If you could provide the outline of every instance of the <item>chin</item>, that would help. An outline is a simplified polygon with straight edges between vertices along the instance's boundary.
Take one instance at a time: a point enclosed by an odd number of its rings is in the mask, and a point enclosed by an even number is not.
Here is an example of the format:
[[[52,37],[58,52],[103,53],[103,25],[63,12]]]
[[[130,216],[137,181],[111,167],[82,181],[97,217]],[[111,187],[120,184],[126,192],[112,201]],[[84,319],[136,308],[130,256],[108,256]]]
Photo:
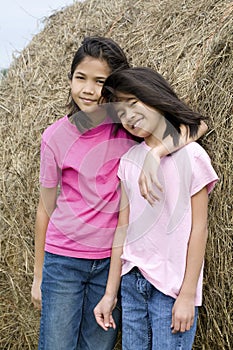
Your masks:
[[[85,113],[91,113],[96,111],[97,109],[97,105],[92,105],[94,106],[83,106],[83,108],[81,110]]]
[[[138,130],[130,129],[129,132],[135,136],[140,138],[144,138],[148,137],[148,133],[143,130]]]

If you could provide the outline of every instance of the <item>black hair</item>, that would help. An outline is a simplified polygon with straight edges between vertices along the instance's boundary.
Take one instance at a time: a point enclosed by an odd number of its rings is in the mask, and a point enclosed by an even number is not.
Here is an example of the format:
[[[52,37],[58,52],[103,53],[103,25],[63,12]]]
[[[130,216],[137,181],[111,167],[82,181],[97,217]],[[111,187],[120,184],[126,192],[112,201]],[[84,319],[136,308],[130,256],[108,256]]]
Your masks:
[[[88,56],[102,60],[106,61],[112,73],[113,72],[123,69],[129,68],[129,64],[126,55],[118,44],[109,38],[97,36],[93,36],[91,37],[86,37],[79,48],[76,52],[73,58],[70,71],[68,74],[68,79],[72,80],[73,75],[77,66]],[[85,123],[86,115],[80,116],[84,113],[80,112],[80,109],[73,99],[71,95],[71,91],[69,91],[68,101],[67,105],[68,111],[68,116],[71,116],[78,112],[79,112],[80,121],[82,118]]]
[[[117,92],[120,92],[134,95],[139,100],[147,105],[160,111],[168,122],[164,137],[170,134],[173,138],[175,144],[177,144],[178,138],[178,134],[174,131],[174,127],[179,134],[181,124],[183,124],[189,129],[189,133],[191,137],[197,134],[198,128],[202,120],[207,118],[199,113],[194,111],[185,103],[179,99],[177,95],[166,80],[165,80],[161,74],[149,68],[143,67],[136,67],[134,68],[126,69],[111,74],[106,80],[102,89],[102,101],[107,102],[117,102]],[[112,114],[113,119],[115,119],[114,114]],[[172,128],[168,126],[170,125],[174,126]]]

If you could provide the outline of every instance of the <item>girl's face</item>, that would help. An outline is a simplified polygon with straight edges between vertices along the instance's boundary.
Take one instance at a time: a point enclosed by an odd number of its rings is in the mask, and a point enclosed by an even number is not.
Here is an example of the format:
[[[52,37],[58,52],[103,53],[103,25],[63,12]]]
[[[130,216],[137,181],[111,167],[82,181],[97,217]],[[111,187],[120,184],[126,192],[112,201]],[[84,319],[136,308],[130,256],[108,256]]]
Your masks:
[[[117,95],[117,100],[119,101],[116,105],[117,114],[121,121],[121,122],[125,129],[135,136],[139,137],[144,138],[146,142],[152,146],[155,145],[157,139],[161,140],[165,129],[165,119],[163,115],[160,111],[148,106],[136,98],[134,95],[118,92]]]
[[[99,99],[101,95],[101,90],[104,83],[106,79],[110,74],[111,70],[106,61],[94,58],[90,56],[86,56],[76,68],[70,82],[71,92],[72,97],[76,104],[77,104],[81,111],[88,113],[94,111]]]

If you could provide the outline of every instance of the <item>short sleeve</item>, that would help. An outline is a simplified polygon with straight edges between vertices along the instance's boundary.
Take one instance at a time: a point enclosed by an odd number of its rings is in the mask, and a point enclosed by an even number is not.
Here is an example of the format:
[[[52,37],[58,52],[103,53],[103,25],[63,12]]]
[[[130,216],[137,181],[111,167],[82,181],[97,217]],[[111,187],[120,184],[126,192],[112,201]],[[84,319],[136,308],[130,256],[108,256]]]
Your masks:
[[[41,186],[48,188],[52,188],[57,186],[59,184],[60,172],[58,168],[54,153],[53,152],[51,148],[46,143],[42,137],[41,148],[40,171],[40,182]]]
[[[209,157],[205,150],[201,147],[199,145],[199,148],[194,157],[193,171],[192,176],[191,192],[191,196],[195,195],[199,191],[206,186],[207,188],[208,194],[212,191],[215,185],[218,180],[218,177],[212,165]]]
[[[121,181],[124,181],[125,179],[124,162],[125,164],[123,156],[120,160],[119,166],[118,169],[117,175]]]

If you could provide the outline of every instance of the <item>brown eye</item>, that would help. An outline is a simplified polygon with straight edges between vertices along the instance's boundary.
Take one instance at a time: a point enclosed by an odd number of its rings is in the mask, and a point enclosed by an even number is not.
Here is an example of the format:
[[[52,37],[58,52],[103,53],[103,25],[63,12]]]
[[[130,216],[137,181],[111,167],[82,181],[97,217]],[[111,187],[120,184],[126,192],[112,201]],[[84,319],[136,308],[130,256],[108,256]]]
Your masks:
[[[134,100],[130,103],[130,107],[131,106],[135,105],[138,101],[139,100]]]
[[[118,118],[121,119],[125,116],[125,112],[121,110],[122,111],[118,111],[117,114]]]
[[[106,80],[102,80],[100,79],[96,81],[98,84],[103,85],[105,81]]]

